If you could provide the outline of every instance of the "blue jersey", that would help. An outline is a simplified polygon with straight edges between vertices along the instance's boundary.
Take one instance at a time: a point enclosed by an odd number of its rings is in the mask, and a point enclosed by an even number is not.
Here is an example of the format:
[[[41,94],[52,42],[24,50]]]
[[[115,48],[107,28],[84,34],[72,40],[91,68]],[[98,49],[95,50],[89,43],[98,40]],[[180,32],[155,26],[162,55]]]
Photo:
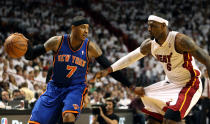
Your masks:
[[[59,47],[57,52],[54,56],[53,61],[54,66],[53,69],[53,73],[51,83],[52,81],[55,85],[62,86],[67,86],[85,82],[87,73],[88,65],[87,49],[89,40],[86,38],[82,43],[78,50],[73,50],[71,47],[70,43],[70,39],[69,35],[65,34],[66,35],[62,36],[62,40]]]

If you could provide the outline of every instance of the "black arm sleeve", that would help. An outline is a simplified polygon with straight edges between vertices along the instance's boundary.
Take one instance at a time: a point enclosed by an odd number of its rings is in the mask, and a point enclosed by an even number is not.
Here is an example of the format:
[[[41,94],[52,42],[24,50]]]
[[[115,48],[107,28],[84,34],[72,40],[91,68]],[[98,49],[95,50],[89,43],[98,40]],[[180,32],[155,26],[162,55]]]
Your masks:
[[[115,71],[117,72],[113,72],[109,74],[115,79],[120,82],[125,86],[130,87],[132,85],[130,81],[128,81],[128,79],[123,75],[121,71]],[[107,58],[102,54],[102,55],[96,58],[96,60],[103,68],[107,68],[110,67],[111,64]]]
[[[28,60],[32,60],[41,55],[46,53],[46,52],[45,48],[43,44],[37,45],[36,46],[32,48],[30,44],[28,44],[28,48],[26,54],[25,53],[25,58]]]

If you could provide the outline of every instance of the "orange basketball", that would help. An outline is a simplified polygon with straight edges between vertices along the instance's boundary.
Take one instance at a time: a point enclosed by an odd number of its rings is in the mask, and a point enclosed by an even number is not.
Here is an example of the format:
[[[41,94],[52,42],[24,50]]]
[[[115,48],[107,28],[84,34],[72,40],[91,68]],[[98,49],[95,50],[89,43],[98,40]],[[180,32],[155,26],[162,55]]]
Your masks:
[[[4,45],[4,49],[10,57],[15,58],[19,58],[21,57],[26,53],[28,44],[27,41],[28,43],[28,39],[23,35],[19,33],[15,33],[13,34],[12,34],[8,37],[6,39]]]

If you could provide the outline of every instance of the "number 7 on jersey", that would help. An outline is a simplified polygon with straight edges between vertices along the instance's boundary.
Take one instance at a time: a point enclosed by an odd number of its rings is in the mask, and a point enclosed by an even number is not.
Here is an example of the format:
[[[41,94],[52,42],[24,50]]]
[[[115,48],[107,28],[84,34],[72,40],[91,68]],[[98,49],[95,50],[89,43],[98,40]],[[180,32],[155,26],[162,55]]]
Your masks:
[[[77,69],[77,66],[73,66],[67,65],[66,69],[71,71],[65,76],[68,78],[70,78],[74,73]]]

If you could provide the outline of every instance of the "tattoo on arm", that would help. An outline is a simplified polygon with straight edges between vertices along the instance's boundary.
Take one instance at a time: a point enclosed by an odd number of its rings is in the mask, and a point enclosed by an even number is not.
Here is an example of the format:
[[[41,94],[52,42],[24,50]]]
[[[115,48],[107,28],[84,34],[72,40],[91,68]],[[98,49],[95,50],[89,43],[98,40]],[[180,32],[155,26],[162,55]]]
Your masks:
[[[179,34],[181,33],[177,34],[175,44],[176,46],[175,47],[177,51],[177,52],[181,53],[185,52],[189,52],[195,50],[196,43],[195,45],[195,43],[192,39],[187,36],[183,34]]]
[[[88,51],[89,49],[88,53],[90,59],[92,57],[96,58],[100,56],[101,54],[102,56],[102,52],[98,45],[94,43],[91,41],[89,42]]]
[[[53,37],[52,37],[46,41],[44,45],[46,50],[47,51],[52,50],[56,52],[57,50],[58,43],[61,43],[57,41],[60,41],[61,37],[62,36],[55,36]]]
[[[94,42],[93,46],[94,45],[96,51],[99,55],[103,53],[102,52],[98,45],[97,46]]]
[[[199,61],[203,64],[207,65],[210,60],[209,55],[204,51],[197,45],[196,44],[192,39],[187,36],[183,34],[179,34],[177,39],[176,40],[176,47],[178,51],[182,53],[184,52],[188,52],[193,56]]]

